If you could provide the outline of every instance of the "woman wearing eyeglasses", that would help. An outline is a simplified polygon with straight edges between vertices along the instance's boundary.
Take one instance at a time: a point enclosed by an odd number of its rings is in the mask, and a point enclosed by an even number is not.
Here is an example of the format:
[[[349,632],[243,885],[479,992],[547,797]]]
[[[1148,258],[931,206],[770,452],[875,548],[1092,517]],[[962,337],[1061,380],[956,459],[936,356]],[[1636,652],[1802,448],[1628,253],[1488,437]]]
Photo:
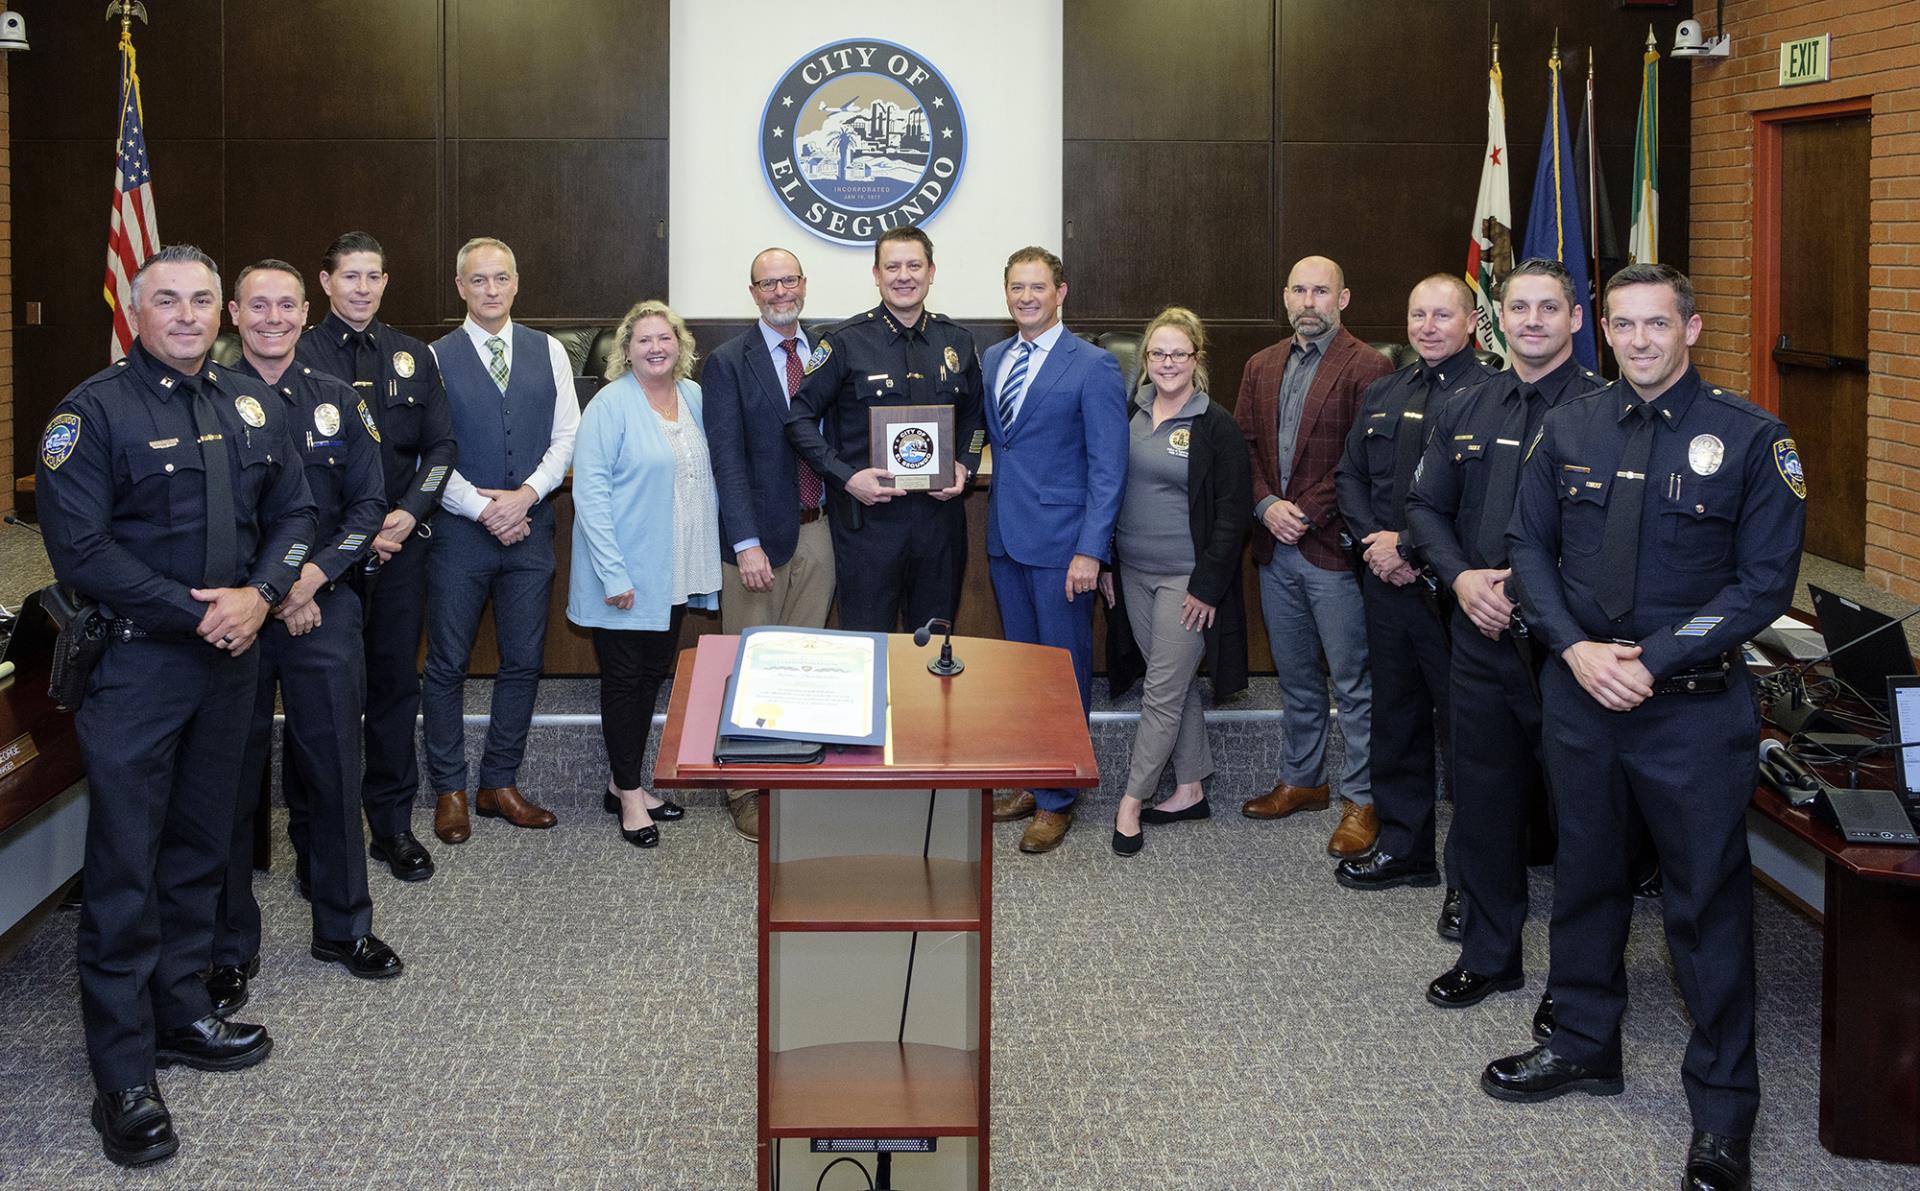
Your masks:
[[[1214,772],[1195,677],[1202,658],[1210,663],[1216,700],[1246,687],[1245,624],[1239,565],[1252,502],[1251,470],[1242,437],[1230,413],[1208,398],[1204,327],[1190,310],[1170,306],[1148,323],[1143,336],[1139,386],[1130,413],[1130,461],[1125,493],[1116,525],[1114,554],[1126,614],[1144,661],[1142,704],[1126,790],[1117,814],[1112,846],[1119,855],[1134,855],[1144,846],[1143,825],[1211,817],[1202,782]],[[1173,795],[1154,809],[1145,809],[1170,761],[1176,784]],[[1102,575],[1102,588],[1113,603],[1112,575]]]
[[[658,845],[657,822],[683,818],[683,808],[656,796],[644,786],[643,759],[658,691],[671,678],[685,609],[716,609],[721,580],[717,502],[704,430],[700,387],[690,379],[695,343],[683,320],[660,300],[635,304],[620,324],[606,374],[610,382],[595,395],[582,414],[573,461],[575,514],[568,619],[590,630],[600,671],[603,735],[612,773],[605,799],[606,811],[619,814],[622,837],[639,848]]]

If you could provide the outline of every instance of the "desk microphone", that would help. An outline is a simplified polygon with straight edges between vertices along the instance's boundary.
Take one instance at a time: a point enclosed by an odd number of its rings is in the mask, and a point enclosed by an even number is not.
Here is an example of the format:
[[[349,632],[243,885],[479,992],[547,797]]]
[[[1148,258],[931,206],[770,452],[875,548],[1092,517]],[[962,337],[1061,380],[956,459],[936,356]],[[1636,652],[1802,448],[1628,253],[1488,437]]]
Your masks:
[[[0,515],[0,520],[9,525],[29,530],[38,536],[44,537],[43,532],[36,526],[22,520],[12,513]]]
[[[1778,739],[1768,737],[1762,739],[1759,745],[1759,772],[1762,779],[1795,806],[1805,806],[1812,802],[1827,785],[1804,761],[1795,755]]]
[[[950,621],[935,617],[913,632],[913,641],[918,648],[928,645],[936,626],[944,626],[945,636],[939,657],[928,662],[927,669],[939,677],[953,677],[964,671],[964,663],[954,657],[951,644],[952,626]]]

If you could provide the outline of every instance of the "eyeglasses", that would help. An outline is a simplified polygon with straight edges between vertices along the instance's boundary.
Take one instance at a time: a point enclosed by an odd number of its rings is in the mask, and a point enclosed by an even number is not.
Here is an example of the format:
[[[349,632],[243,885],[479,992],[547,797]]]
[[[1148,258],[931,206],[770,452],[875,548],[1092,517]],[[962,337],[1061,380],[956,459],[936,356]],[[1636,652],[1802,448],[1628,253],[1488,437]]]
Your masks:
[[[767,294],[772,294],[784,289],[794,290],[800,288],[805,280],[804,276],[791,275],[782,277],[761,279],[753,281],[752,285],[761,292]]]
[[[1166,351],[1156,349],[1146,352],[1148,361],[1155,364],[1166,363],[1182,364],[1194,358],[1198,353],[1184,350]]]

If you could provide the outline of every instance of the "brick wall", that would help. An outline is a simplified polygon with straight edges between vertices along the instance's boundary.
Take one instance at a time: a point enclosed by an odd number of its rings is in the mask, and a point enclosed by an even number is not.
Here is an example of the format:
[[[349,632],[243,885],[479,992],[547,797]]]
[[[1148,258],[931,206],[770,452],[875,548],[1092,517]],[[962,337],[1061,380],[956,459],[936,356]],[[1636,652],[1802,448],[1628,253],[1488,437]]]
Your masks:
[[[13,314],[10,140],[10,109],[7,79],[7,54],[0,53],[0,511],[13,511],[14,505],[13,320]]]
[[[1754,112],[1871,96],[1872,130],[1869,344],[1869,442],[1866,566],[1870,580],[1901,599],[1920,603],[1920,175],[1920,0],[1728,0],[1724,14],[1734,53],[1729,60],[1695,64],[1663,60],[1662,69],[1693,69],[1690,265],[1706,327],[1693,355],[1703,373],[1737,391],[1750,392]],[[1831,33],[1830,82],[1790,88],[1777,87],[1778,48],[1782,40]],[[1696,4],[1708,33],[1712,34],[1712,5]]]

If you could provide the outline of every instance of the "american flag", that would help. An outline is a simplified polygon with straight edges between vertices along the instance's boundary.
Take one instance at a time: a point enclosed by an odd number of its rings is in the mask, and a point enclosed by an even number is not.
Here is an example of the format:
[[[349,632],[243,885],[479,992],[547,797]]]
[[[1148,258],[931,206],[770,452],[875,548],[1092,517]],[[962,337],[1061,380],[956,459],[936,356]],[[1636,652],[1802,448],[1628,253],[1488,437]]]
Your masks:
[[[123,37],[117,151],[104,294],[113,315],[110,360],[120,360],[130,348],[135,336],[128,312],[131,304],[131,280],[141,264],[159,247],[151,174],[141,115],[141,103],[134,49],[129,39]]]

